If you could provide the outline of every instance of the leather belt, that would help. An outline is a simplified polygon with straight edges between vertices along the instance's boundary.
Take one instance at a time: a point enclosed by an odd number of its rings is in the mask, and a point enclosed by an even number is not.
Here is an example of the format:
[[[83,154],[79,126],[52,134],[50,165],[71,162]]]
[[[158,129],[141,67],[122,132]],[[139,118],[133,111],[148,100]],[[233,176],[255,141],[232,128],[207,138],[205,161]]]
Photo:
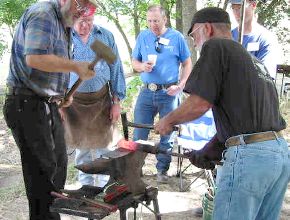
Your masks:
[[[243,140],[245,144],[249,144],[253,143],[266,141],[273,140],[280,137],[283,137],[282,132],[270,131],[266,131],[268,132],[263,132],[251,134],[238,135],[238,136],[231,137],[225,141],[225,147],[229,147],[234,146],[243,145],[242,141],[241,143],[241,139]]]
[[[149,84],[145,83],[144,86],[144,87],[154,92],[159,90],[166,89],[173,85],[177,85],[177,82],[173,82],[175,83],[163,84],[147,83]]]
[[[7,93],[6,93],[7,95],[16,96],[25,96],[33,98],[37,98],[41,100],[45,101],[49,103],[53,103],[58,102],[62,100],[63,96],[50,96],[46,97],[37,95],[37,94],[30,89],[26,88],[14,87],[8,87]]]

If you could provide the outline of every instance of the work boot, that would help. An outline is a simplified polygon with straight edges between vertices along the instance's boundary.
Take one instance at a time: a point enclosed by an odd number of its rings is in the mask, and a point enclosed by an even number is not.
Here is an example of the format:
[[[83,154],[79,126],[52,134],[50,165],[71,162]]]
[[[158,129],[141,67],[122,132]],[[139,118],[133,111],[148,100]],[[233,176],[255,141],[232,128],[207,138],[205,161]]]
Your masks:
[[[167,172],[158,171],[157,176],[157,182],[160,183],[168,183],[168,177]]]
[[[194,217],[202,217],[203,215],[203,208],[202,207],[198,207],[193,209],[193,213]]]

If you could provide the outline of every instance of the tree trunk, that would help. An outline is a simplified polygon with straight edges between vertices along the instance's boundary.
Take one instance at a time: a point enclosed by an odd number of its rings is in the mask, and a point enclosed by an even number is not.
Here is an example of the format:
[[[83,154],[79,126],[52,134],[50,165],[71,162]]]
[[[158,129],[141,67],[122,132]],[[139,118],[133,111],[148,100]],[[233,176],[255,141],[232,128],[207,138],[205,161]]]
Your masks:
[[[176,29],[181,32],[183,33],[182,16],[182,0],[176,0]]]
[[[170,11],[169,6],[166,0],[160,0],[160,5],[165,9],[166,13],[167,21],[167,25],[165,26],[169,27],[172,27],[171,22],[170,15]]]
[[[226,10],[227,8],[227,6],[229,2],[229,0],[225,0],[224,2],[223,9]]]
[[[177,25],[179,31],[181,31],[187,40],[187,42],[191,52],[191,57],[193,64],[194,65],[197,59],[197,54],[193,46],[193,41],[187,35],[188,29],[190,28],[191,22],[193,16],[196,11],[196,0],[177,0],[176,5],[176,10],[181,16],[180,22],[179,19]]]

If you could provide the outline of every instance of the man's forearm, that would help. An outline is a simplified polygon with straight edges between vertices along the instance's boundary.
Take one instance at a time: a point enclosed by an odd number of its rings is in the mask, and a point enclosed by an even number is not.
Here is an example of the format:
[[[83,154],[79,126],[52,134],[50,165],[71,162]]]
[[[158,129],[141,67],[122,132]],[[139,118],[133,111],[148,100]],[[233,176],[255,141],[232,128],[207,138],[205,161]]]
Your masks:
[[[192,94],[177,108],[177,109],[171,112],[167,115],[165,116],[168,123],[172,125],[172,126],[184,123],[185,122],[191,121],[199,117],[205,113],[208,109],[212,107],[212,106],[209,102],[202,98],[196,95]]]
[[[190,74],[192,70],[192,64],[190,56],[186,61],[184,61],[182,65],[182,69],[180,77],[179,86],[183,89]]]
[[[132,66],[135,71],[139,72],[143,72],[144,70],[144,64],[141,62],[137,60],[134,60],[133,58],[132,62]]]
[[[59,72],[68,73],[74,71],[72,72],[77,72],[77,63],[73,61],[66,58],[61,57],[54,55],[27,55],[26,58],[27,65],[35,69],[37,69],[46,72]]]

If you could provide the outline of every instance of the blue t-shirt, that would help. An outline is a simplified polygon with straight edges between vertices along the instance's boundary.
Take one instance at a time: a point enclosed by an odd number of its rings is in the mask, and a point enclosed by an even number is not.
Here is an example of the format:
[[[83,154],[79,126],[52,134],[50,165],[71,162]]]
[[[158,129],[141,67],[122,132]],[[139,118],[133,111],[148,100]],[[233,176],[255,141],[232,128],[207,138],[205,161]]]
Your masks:
[[[254,26],[252,32],[243,36],[243,40],[242,44],[244,48],[263,63],[265,65],[269,72],[272,78],[276,78],[276,67],[280,60],[280,56],[281,52],[280,53],[277,37],[268,30],[259,24]],[[239,31],[238,33],[238,28],[236,28],[232,30],[232,36],[235,41],[238,41]]]
[[[167,84],[179,81],[179,68],[180,64],[190,57],[190,51],[186,42],[182,34],[174,29],[168,28],[166,32],[160,36],[159,43],[160,53],[157,52],[155,48],[157,39],[157,37],[152,31],[148,29],[141,32],[137,38],[135,47],[132,53],[132,58],[141,62],[148,61],[148,55],[153,54],[157,55],[156,63],[153,69],[150,73],[144,72],[141,73],[141,79],[143,83],[148,83]]]
[[[98,40],[110,47],[117,58],[115,62],[111,64],[107,64],[104,60],[101,60],[95,65],[94,70],[96,74],[93,78],[83,81],[81,85],[78,87],[77,91],[82,93],[93,92],[99,91],[109,80],[112,86],[112,93],[120,99],[122,99],[125,97],[126,89],[124,73],[122,63],[120,59],[117,47],[112,33],[104,28],[94,25],[94,26],[89,36],[87,43],[83,43],[79,35],[75,30],[72,32],[73,52],[73,59],[79,61],[85,61],[90,62],[94,60],[96,55],[94,51],[89,46],[96,40]],[[69,89],[78,79],[79,77],[76,73],[72,72],[70,74],[70,80]]]

